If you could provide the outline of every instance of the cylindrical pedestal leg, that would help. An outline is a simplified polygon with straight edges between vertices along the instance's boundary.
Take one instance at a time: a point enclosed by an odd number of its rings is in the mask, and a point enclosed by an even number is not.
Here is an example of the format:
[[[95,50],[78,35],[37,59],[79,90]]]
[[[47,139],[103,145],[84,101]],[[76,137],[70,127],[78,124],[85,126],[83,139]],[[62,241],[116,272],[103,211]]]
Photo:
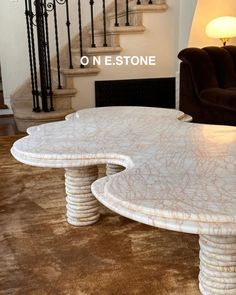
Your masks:
[[[106,176],[106,164],[104,164],[96,166],[98,167],[98,178],[101,178]]]
[[[68,223],[77,226],[83,226],[92,224],[96,222],[99,218],[99,204],[93,195],[91,191],[91,184],[98,178],[98,173],[97,166],[90,166],[92,167],[71,168],[65,169],[65,183],[67,207],[67,219]]]
[[[236,295],[236,236],[220,236],[200,235],[200,267],[199,282],[200,290],[203,295]]]
[[[107,164],[106,167],[106,172],[107,176],[115,174],[120,172],[124,170],[125,168],[123,166],[115,164]]]

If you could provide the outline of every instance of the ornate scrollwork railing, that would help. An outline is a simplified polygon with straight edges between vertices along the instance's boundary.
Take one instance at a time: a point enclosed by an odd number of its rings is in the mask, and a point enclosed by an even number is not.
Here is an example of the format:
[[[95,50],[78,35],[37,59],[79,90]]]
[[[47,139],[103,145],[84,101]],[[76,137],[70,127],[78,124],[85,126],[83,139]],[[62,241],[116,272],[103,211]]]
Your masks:
[[[25,11],[28,43],[29,59],[31,78],[33,105],[33,111],[37,112],[44,111],[54,111],[53,98],[51,62],[51,50],[53,41],[56,55],[57,88],[62,89],[61,72],[60,45],[61,39],[61,25],[62,21],[61,17],[58,13],[58,6],[64,7],[65,11],[65,22],[67,35],[68,55],[68,66],[71,70],[73,67],[71,33],[71,24],[70,13],[72,8],[74,11],[76,6],[78,13],[78,22],[75,24],[78,29],[80,57],[83,57],[84,52],[83,43],[82,5],[90,5],[91,41],[91,47],[96,47],[95,33],[94,10],[94,5],[100,5],[102,12],[102,22],[103,42],[102,46],[108,47],[107,34],[107,25],[106,0],[58,0],[25,0]],[[115,21],[114,26],[119,26],[119,16],[118,14],[120,1],[124,1],[125,13],[125,25],[130,26],[130,0],[114,0],[114,7]],[[152,0],[137,0],[136,5],[147,4],[153,4]],[[80,68],[85,67],[80,62]],[[54,21],[49,21],[50,16]],[[163,0],[153,0],[159,2]]]

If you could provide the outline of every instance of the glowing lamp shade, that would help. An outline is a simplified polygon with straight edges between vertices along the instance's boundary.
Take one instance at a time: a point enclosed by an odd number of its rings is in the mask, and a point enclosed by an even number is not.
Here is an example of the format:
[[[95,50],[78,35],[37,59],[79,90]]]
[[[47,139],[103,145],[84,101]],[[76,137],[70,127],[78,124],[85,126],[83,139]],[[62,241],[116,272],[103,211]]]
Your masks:
[[[206,33],[208,37],[215,38],[222,40],[223,44],[226,45],[226,42],[231,38],[236,37],[236,17],[228,16],[224,16],[212,20],[207,24],[206,29]]]

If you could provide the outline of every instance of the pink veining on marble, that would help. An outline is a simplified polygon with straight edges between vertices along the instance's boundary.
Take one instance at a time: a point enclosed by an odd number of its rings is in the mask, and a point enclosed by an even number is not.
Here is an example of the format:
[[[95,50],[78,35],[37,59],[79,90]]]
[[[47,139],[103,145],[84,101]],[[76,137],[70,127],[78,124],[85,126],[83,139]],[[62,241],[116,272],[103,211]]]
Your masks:
[[[11,151],[15,158],[26,164],[37,166],[48,167],[66,168],[65,182],[67,197],[67,219],[69,223],[78,226],[94,224],[99,218],[98,204],[93,195],[103,204],[119,214],[150,225],[173,230],[200,234],[200,263],[199,286],[202,295],[227,295],[236,294],[236,127],[207,125],[188,123],[189,118],[181,112],[174,110],[134,107],[114,107],[83,110],[68,116],[66,121],[52,123],[30,128],[28,136],[17,141]],[[107,176],[97,180],[98,171],[96,165],[100,164],[107,164]],[[120,169],[118,165],[124,166],[125,170]]]
[[[184,114],[179,111],[162,109],[131,107],[116,107],[84,110],[72,115],[65,121],[43,125],[29,129],[30,135],[16,142],[12,150],[13,155],[22,162],[33,165],[47,167],[73,167],[109,163],[124,165],[126,170],[114,176],[95,182],[92,187],[93,192],[98,199],[117,212],[137,220],[150,224],[171,229],[196,233],[213,234],[236,234],[236,127],[186,123],[179,120]]]

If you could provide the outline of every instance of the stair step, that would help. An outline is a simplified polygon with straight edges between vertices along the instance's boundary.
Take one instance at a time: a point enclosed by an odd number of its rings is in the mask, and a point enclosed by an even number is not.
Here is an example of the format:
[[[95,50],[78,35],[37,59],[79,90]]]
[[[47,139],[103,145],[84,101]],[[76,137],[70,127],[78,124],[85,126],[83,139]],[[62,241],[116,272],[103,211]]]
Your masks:
[[[33,112],[31,108],[25,107],[20,107],[22,108],[17,108],[17,110],[14,110],[14,114],[16,118],[26,120],[43,120],[52,120],[58,118],[58,117],[63,118],[67,115],[75,111],[72,109],[68,110],[64,110],[48,112]]]
[[[82,68],[66,69],[61,69],[61,73],[65,75],[66,76],[75,77],[80,76],[97,75],[100,71],[100,69],[96,67],[91,67],[89,68]]]
[[[169,6],[165,3],[161,2],[158,3],[160,4],[148,4],[146,1],[146,4],[143,3],[139,5],[135,4],[138,2],[134,1],[133,0],[132,5],[130,2],[129,9],[129,19],[130,25],[135,26],[142,26],[143,22],[143,13],[161,13],[167,10]],[[124,8],[119,11],[117,16],[118,18],[118,24],[119,22],[123,27],[126,22],[126,13],[127,15],[126,8],[125,10]],[[109,18],[109,22],[112,27],[114,23],[116,16],[113,10],[112,12],[108,14]]]
[[[68,96],[68,97],[72,97],[77,93],[77,89],[73,88],[63,88],[61,89],[54,89],[53,92],[53,96],[54,98]]]
[[[107,31],[107,36],[112,35],[126,34],[133,33],[142,33],[146,30],[145,26],[131,26],[133,25],[127,26],[123,26],[119,25],[121,26],[113,26],[109,29]],[[94,36],[96,37],[101,36],[105,35],[104,34],[103,30],[95,30],[94,32]],[[119,48],[119,46],[117,46],[113,48]],[[109,48],[111,48],[110,46]]]
[[[58,98],[68,96],[68,98],[73,96],[77,93],[77,89],[73,88],[67,88],[59,89],[55,88],[57,89],[53,89],[53,96],[54,98]],[[21,104],[26,106],[30,104],[31,106],[32,104],[32,95],[29,93],[30,94],[26,95],[22,98],[13,98],[11,99],[11,103],[14,105],[21,105]]]
[[[66,116],[74,112],[73,108],[69,110],[64,110],[49,112],[44,112],[36,113],[31,111],[33,110],[26,108],[19,108],[16,110],[14,110],[14,116],[18,130],[22,132],[26,132],[27,128],[34,126],[35,126],[46,123],[64,120]]]
[[[118,46],[116,47],[112,47],[108,46],[110,47],[105,47],[85,48],[84,50],[84,54],[87,55],[100,55],[120,53],[122,50],[122,48]],[[71,52],[80,54],[80,50],[76,48],[71,50],[73,51]]]
[[[130,6],[129,11],[130,14],[137,13],[135,12],[144,13],[161,12],[167,11],[166,10],[168,9],[168,5],[164,3],[160,4],[142,4],[138,5]],[[126,10],[122,9],[118,14],[118,18],[122,17],[126,15]],[[113,12],[111,13],[109,13],[108,16],[112,19],[116,18],[115,17],[115,13]]]
[[[20,132],[25,132],[28,127],[56,121],[64,120],[67,115],[72,113],[75,111],[71,107],[71,99],[77,92],[77,90],[73,88],[68,88],[64,89],[54,89],[53,92],[54,103],[55,111],[51,112],[42,112],[38,113],[32,111],[32,96],[25,96],[23,101],[21,100],[12,100],[12,106],[17,127]]]
[[[115,34],[121,34],[138,33],[142,33],[147,29],[143,26],[121,26],[115,27],[115,26],[111,28],[108,32],[108,33]]]
[[[168,9],[168,5],[163,3],[164,4],[145,4],[137,5],[130,7],[129,11],[132,12],[142,12],[146,13],[151,12],[162,12],[167,10]],[[123,14],[125,12],[124,10]]]
[[[11,102],[12,107],[15,111],[15,108],[20,108],[22,107],[27,108],[31,108],[32,111],[33,106],[32,99],[27,99],[29,100],[16,100]]]

